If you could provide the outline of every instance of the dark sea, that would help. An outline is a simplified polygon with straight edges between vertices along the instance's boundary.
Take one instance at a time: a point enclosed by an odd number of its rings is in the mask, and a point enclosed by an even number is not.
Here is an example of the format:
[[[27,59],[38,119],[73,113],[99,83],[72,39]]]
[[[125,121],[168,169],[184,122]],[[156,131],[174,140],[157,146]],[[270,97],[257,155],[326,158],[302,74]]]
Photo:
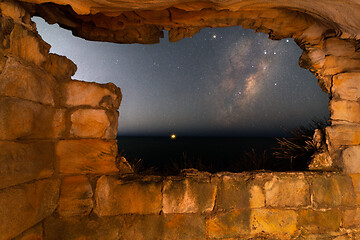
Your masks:
[[[278,170],[278,163],[274,162],[272,155],[277,142],[275,138],[247,138],[225,137],[178,137],[174,140],[169,137],[127,137],[117,136],[119,152],[133,165],[137,168],[139,172],[144,172],[150,174],[154,174],[169,175],[178,174],[181,169],[190,168],[195,168],[199,170],[212,172],[229,171],[233,172],[250,171],[259,169],[274,170]]]

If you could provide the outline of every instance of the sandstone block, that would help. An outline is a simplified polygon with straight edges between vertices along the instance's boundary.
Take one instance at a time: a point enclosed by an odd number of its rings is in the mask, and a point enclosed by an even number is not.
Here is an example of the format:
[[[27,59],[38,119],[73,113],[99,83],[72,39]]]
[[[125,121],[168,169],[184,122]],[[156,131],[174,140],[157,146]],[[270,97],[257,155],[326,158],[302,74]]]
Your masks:
[[[326,128],[326,141],[331,151],[335,151],[338,150],[340,146],[347,146],[360,145],[360,125],[355,124],[357,125],[334,125],[327,127]]]
[[[117,217],[119,225],[119,237],[116,239],[131,240],[135,239],[140,240],[148,240],[164,239],[164,216],[158,215],[123,215],[118,217]],[[172,226],[175,227],[177,226]]]
[[[47,139],[58,138],[65,127],[59,120],[59,112],[55,109],[51,107],[25,100],[13,98],[0,97],[0,139],[3,140],[28,139]]]
[[[205,239],[206,227],[205,221],[205,217],[201,215],[195,214],[168,214],[164,216],[164,235],[162,239],[167,240],[180,239],[184,240],[191,239]],[[159,237],[155,238],[156,239]]]
[[[352,174],[348,175],[351,177],[353,183],[354,189],[355,192],[359,192],[360,194],[360,173],[355,173],[357,174]]]
[[[312,177],[311,192],[313,205],[317,208],[328,208],[342,206],[354,206],[356,200],[353,186],[351,178],[349,176],[339,175],[318,175]]]
[[[297,218],[298,214],[293,210],[288,210],[266,209],[252,209],[250,219],[251,233],[254,234],[262,233],[269,234],[275,234],[282,235],[293,234],[297,229]]]
[[[330,56],[326,56],[324,66],[323,64],[322,70],[322,74],[325,75],[334,75],[339,73],[350,72],[360,70],[360,59],[354,59],[347,57],[339,57],[332,55],[328,55]]]
[[[111,83],[105,84],[100,84],[87,82],[77,81],[72,80],[64,83],[63,90],[63,95],[66,96],[62,104],[68,107],[80,106],[103,107],[109,109],[118,109],[120,105],[122,97],[120,88]]]
[[[99,109],[79,109],[72,113],[70,117],[71,125],[70,133],[72,137],[89,138],[115,138],[117,131],[117,114],[112,114],[112,112]]]
[[[250,208],[260,208],[265,207],[265,196],[264,191],[260,186],[254,185],[252,185],[250,191],[250,199],[249,204],[250,202]]]
[[[337,121],[345,121],[355,123],[360,123],[360,104],[359,102],[340,100],[331,100],[329,106],[331,115],[331,119]]]
[[[55,98],[57,86],[56,80],[49,74],[42,70],[36,67],[32,66],[27,66],[23,63],[21,63],[13,58],[8,58],[3,71],[0,76],[0,95],[25,99],[37,102],[54,106],[55,102]]]
[[[297,207],[306,206],[310,204],[310,198],[309,185],[306,180],[303,174],[289,174],[285,176],[278,176],[274,175],[271,181],[265,183],[265,191],[266,205],[273,207]]]
[[[343,227],[348,228],[354,228],[358,229],[359,226],[360,228],[360,208],[355,208],[357,209],[349,209],[344,211],[343,220]]]
[[[344,172],[349,174],[360,173],[360,146],[351,146],[342,151],[342,158],[344,169],[343,167]]]
[[[325,50],[328,55],[339,56],[345,56],[349,57],[353,56],[356,52],[356,50],[354,44],[349,41],[343,39],[333,38],[326,38],[328,39],[324,40]]]
[[[73,217],[59,218],[51,217],[47,218],[44,222],[44,234],[48,240],[78,240],[82,239],[91,240],[98,240],[102,239],[111,240],[116,240],[123,239],[119,236],[122,231],[119,226],[122,220],[117,217],[108,218],[104,217],[100,218],[90,218],[86,216],[83,217]]]
[[[208,238],[225,239],[232,237],[235,237],[239,235],[245,235],[250,233],[250,215],[251,211],[247,209],[241,210],[235,210],[225,213],[219,213],[212,217],[206,221],[206,234]]]
[[[9,239],[13,238],[41,221],[45,218],[51,215],[57,206],[59,195],[59,190],[60,180],[48,179],[33,182],[28,184],[19,185],[15,187],[0,190],[0,233],[1,239]]]
[[[92,188],[88,179],[86,176],[71,176],[63,179],[62,184],[60,190],[60,195],[59,206],[57,210],[60,215],[66,217],[80,215],[88,215],[91,211],[93,207],[93,203],[92,199],[93,193]]]
[[[40,179],[50,177],[54,171],[54,144],[49,142],[24,143],[16,142],[0,141],[0,189],[11,186],[27,182],[36,179]]]
[[[190,178],[186,178],[181,180],[174,180],[168,179],[164,181],[163,200],[163,212],[167,214],[168,213],[199,213],[212,211],[214,207],[216,194],[216,186],[208,181],[198,181]]]
[[[12,240],[44,240],[42,224],[41,223],[27,230],[21,234],[17,237]]]
[[[67,122],[66,115],[66,109],[55,109],[54,115],[52,120],[53,136],[55,138],[64,138],[64,136],[68,136],[67,132],[66,123]]]
[[[333,86],[332,88],[334,96],[337,98],[353,101],[358,101],[360,98],[360,74],[359,72],[356,72],[352,73],[344,73],[333,76]]]
[[[16,23],[10,35],[10,45],[9,52],[27,61],[39,66],[42,66],[45,62],[51,46],[42,40],[40,36],[35,33],[30,31],[21,25],[17,24]]]
[[[49,54],[48,59],[48,60],[45,64],[44,68],[57,79],[61,81],[66,80],[70,80],[71,78],[75,73],[77,69],[77,66],[69,59],[64,56],[62,56],[55,54]]]
[[[315,211],[311,209],[300,209],[299,214],[298,227],[304,229],[308,232],[317,233],[325,233],[329,232],[338,231],[340,227],[341,221],[342,216],[339,210],[316,211]]]
[[[11,1],[4,1],[0,3],[0,7],[2,15],[5,16],[9,17],[13,19],[18,22],[22,22],[23,19],[26,14],[26,11],[16,3]]]
[[[159,181],[129,181],[129,182],[117,179],[114,177],[102,176],[97,183],[95,194],[95,199],[96,205],[94,210],[98,216],[112,216],[122,214],[159,214],[162,208],[162,183]]]
[[[247,185],[248,176],[238,175],[239,176],[231,175],[228,176],[226,175],[222,177],[222,180],[219,185],[216,203],[216,207],[219,209],[236,209],[249,208],[249,202],[250,196],[248,183]]]
[[[118,170],[115,163],[117,154],[118,154],[116,141],[106,141],[98,139],[84,139],[80,140],[65,140],[59,141],[56,145],[56,152],[57,158],[59,162],[59,170],[61,174],[110,174],[118,172]]]
[[[181,240],[198,239],[205,239],[205,219],[203,216],[194,214],[186,214],[154,215],[123,215],[112,217],[84,217],[80,218],[76,217],[70,217],[58,219],[53,217],[47,218],[44,223],[44,234],[48,240],[77,240],[79,239],[94,240],[104,239],[109,240],[160,240],[172,240],[177,239]]]

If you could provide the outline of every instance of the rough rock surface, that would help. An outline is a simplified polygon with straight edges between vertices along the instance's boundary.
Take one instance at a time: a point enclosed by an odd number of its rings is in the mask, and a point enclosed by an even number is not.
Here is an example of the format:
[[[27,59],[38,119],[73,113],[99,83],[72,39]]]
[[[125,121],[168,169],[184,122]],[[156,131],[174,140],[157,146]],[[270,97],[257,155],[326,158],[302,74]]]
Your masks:
[[[20,185],[16,186],[16,187],[0,190],[0,232],[1,234],[0,239],[10,239],[17,236],[24,231],[43,220],[45,218],[51,215],[57,206],[59,195],[59,190],[60,180],[48,179],[46,180],[36,181],[32,183]]]
[[[113,174],[119,171],[116,166],[115,160],[118,153],[117,148],[116,141],[106,141],[98,139],[85,139],[81,140],[65,140],[59,141],[56,145],[56,155],[58,159],[59,163],[59,172],[62,174]]]
[[[142,180],[129,182],[117,179],[113,177],[103,176],[98,180],[95,195],[96,206],[95,209],[96,214],[100,216],[112,216],[122,214],[156,214],[160,213],[162,205],[162,183],[154,179],[148,180]]]
[[[81,215],[88,215],[91,211],[93,207],[93,203],[92,199],[93,193],[91,185],[87,177],[82,175],[78,176],[73,176],[65,177],[62,182],[60,190],[60,195],[59,206],[57,210],[60,215],[65,217]]]
[[[25,5],[32,14],[43,17],[50,23],[59,23],[62,27],[71,29],[73,34],[89,40],[107,41],[125,43],[153,43],[158,42],[160,37],[163,37],[162,29],[169,30],[170,40],[175,41],[185,37],[190,37],[201,29],[207,27],[221,27],[241,25],[269,33],[271,35],[286,36],[299,35],[316,22],[328,28],[336,29],[338,35],[353,38],[360,38],[358,21],[360,21],[360,17],[357,13],[360,9],[360,4],[355,0],[340,2],[324,0],[314,1],[309,0],[299,1],[285,0],[281,1],[237,0],[228,1],[212,0],[199,2],[195,1],[176,0],[168,1],[163,0],[147,1],[108,1],[98,0],[86,1],[78,0],[74,1],[54,0],[21,0],[30,4]],[[342,9],[341,13],[338,9]]]
[[[40,142],[24,143],[5,141],[0,141],[0,189],[11,186],[27,182],[36,179],[40,179],[50,177],[54,171],[54,164],[51,160],[54,156],[54,143],[44,141]]]

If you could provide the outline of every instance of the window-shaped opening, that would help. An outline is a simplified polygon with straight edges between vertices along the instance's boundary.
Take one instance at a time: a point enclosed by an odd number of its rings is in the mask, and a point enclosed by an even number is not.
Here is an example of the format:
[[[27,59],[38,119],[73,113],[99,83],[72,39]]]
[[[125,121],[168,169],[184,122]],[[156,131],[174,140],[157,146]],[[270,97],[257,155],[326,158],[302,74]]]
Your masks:
[[[308,145],[314,132],[310,124],[314,127],[321,127],[325,125],[329,116],[328,97],[320,88],[314,75],[298,66],[298,59],[302,51],[291,38],[273,42],[264,34],[256,34],[251,30],[245,30],[240,27],[205,29],[191,38],[174,43],[169,43],[166,35],[159,45],[124,45],[109,43],[92,42],[73,37],[71,33],[53,25],[47,25],[41,18],[34,18],[41,36],[52,45],[51,52],[66,56],[77,64],[78,69],[74,79],[102,83],[113,82],[122,89],[123,99],[120,109],[118,136],[119,151],[139,172],[168,175],[175,174],[182,168],[196,168],[210,172],[225,171],[237,172],[263,169],[268,170],[305,170],[310,160],[311,154],[305,152],[306,146],[293,146],[292,143]],[[286,140],[279,145],[278,138],[293,137],[297,141],[287,144]],[[288,132],[301,126],[308,128],[293,132]]]

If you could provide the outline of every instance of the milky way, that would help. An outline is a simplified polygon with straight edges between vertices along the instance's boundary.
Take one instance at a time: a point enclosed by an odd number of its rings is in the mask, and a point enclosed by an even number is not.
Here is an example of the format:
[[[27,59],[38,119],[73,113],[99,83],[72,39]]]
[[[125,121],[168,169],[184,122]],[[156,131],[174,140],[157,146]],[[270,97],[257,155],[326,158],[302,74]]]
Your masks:
[[[299,67],[297,61],[302,52],[292,39],[284,39],[280,41],[269,40],[265,34],[256,34],[251,30],[245,30],[240,27],[235,27],[220,29],[204,29],[190,39],[183,39],[176,43],[170,43],[164,38],[159,45],[142,45],[136,44],[126,45],[92,42],[73,37],[69,31],[61,29],[56,25],[47,25],[43,20],[35,18],[39,32],[45,40],[52,45],[51,51],[66,56],[74,61],[79,67],[74,79],[103,83],[113,82],[123,90],[123,101],[120,108],[119,135],[168,135],[173,132],[179,135],[221,135],[244,136],[277,136],[282,134],[282,127],[290,129],[301,125],[305,125],[315,118],[323,118],[328,116],[328,96],[320,90],[316,79],[310,72]]]

